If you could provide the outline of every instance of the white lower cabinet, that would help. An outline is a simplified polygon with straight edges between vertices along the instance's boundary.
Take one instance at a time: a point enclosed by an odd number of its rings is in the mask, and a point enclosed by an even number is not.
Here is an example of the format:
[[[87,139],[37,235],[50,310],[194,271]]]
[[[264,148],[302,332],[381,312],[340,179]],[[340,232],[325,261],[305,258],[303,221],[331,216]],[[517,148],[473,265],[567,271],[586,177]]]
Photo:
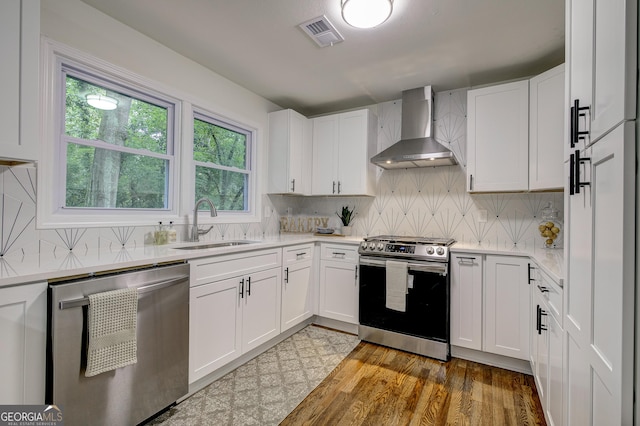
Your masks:
[[[530,290],[528,280],[528,258],[509,256],[487,255],[485,261],[485,302],[483,351],[525,360],[529,361],[529,345],[530,333],[529,328]]]
[[[563,425],[563,339],[564,331],[562,327],[562,305],[563,289],[543,271],[534,265],[531,285],[532,309],[531,344],[531,365],[539,397],[545,416],[548,425],[554,426]]]
[[[450,340],[452,345],[478,350],[482,350],[482,322],[483,277],[482,272],[483,254],[453,254],[450,261],[451,275],[451,294]]]
[[[351,245],[322,243],[321,247],[319,305],[319,316],[355,324],[359,324],[358,293],[359,275],[357,246]]]
[[[0,352],[0,377],[2,377],[0,388],[0,404],[43,404],[45,389],[46,320],[47,310],[47,283],[43,282],[4,288],[0,288],[0,334],[3,348]]]
[[[282,248],[193,260],[191,263],[189,381],[192,383],[221,367],[246,352],[280,334],[281,286],[282,273],[281,264]]]
[[[285,247],[283,251],[282,296],[281,330],[282,332],[313,316],[314,290],[312,275],[313,244],[307,244],[289,247]]]

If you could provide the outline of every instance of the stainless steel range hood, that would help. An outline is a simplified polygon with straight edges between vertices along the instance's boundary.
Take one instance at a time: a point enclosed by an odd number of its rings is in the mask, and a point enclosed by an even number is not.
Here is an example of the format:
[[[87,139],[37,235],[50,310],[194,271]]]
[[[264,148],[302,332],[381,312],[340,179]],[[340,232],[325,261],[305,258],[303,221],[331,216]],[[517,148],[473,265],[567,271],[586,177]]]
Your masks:
[[[433,97],[431,85],[419,88],[403,91],[402,98],[401,140],[373,157],[369,160],[374,164],[385,169],[411,168],[455,165],[457,162],[453,153],[433,138]]]

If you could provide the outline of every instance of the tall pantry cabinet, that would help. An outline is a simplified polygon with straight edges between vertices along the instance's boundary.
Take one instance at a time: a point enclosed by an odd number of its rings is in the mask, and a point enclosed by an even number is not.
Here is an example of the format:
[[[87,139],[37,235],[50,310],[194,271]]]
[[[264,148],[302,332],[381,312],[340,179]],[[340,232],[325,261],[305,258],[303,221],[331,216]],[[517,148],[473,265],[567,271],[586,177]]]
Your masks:
[[[565,191],[567,282],[565,292],[564,324],[565,334],[565,406],[564,425],[633,424],[634,365],[635,245],[636,150],[637,42],[637,0],[612,0],[605,2],[590,0],[571,0],[566,2],[567,115],[569,140],[565,144]]]

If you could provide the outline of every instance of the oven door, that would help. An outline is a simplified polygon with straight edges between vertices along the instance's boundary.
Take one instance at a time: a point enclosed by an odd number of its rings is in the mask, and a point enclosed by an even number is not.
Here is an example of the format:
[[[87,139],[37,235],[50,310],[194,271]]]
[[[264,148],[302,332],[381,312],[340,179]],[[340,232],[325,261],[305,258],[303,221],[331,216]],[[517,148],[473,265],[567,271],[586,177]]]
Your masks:
[[[360,256],[359,319],[361,325],[443,342],[449,343],[449,286],[448,263],[407,261],[409,281],[405,312],[398,311],[386,308],[386,260],[379,258],[375,258]]]

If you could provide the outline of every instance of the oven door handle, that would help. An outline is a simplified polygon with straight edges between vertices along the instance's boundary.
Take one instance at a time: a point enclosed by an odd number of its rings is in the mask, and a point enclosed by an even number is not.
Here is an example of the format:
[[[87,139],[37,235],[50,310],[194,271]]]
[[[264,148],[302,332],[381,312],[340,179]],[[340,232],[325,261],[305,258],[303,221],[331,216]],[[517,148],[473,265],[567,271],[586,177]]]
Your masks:
[[[419,264],[409,263],[408,266],[409,271],[415,271],[431,273],[437,273],[443,276],[447,276],[447,267],[443,264]]]
[[[407,264],[408,270],[413,271],[425,272],[432,273],[437,273],[443,276],[447,276],[447,265],[443,263],[430,262],[420,263],[403,262]],[[386,267],[386,261],[382,260],[365,258],[361,257],[360,260],[360,265],[365,266],[371,266]]]
[[[386,265],[386,261],[382,260],[365,258],[361,257],[360,258],[360,262],[359,260],[360,265],[373,266],[378,266],[385,267]]]

